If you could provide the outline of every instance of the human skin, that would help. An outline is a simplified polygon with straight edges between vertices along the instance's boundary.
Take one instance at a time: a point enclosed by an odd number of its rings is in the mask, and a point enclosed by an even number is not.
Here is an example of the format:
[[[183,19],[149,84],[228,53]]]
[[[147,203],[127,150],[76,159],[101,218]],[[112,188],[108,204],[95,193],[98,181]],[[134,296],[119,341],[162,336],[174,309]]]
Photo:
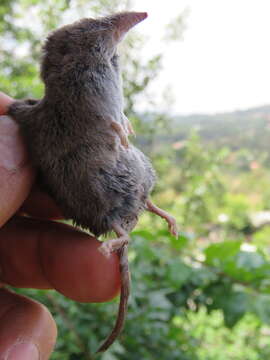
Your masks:
[[[87,234],[72,227],[52,220],[61,218],[61,213],[51,198],[42,192],[35,183],[35,172],[28,160],[26,148],[17,125],[11,118],[4,116],[13,99],[0,92],[0,123],[0,360],[31,359],[48,359],[53,350],[57,334],[56,325],[49,311],[42,305],[35,301],[19,295],[6,288],[5,284],[22,288],[55,289],[73,300],[83,302],[100,302],[107,301],[116,296],[120,288],[119,265],[117,254],[112,254],[107,258],[98,249],[100,242]]]

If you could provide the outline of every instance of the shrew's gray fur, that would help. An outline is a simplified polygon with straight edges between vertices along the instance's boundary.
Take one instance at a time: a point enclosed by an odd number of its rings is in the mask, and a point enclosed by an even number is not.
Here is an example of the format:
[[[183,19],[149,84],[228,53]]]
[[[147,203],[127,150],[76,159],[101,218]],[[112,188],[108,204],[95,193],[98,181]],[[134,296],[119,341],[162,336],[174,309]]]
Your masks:
[[[128,232],[136,225],[138,214],[143,210],[147,196],[154,183],[154,172],[147,158],[131,144],[128,149],[122,147],[116,133],[110,125],[112,119],[125,127],[125,119],[123,112],[122,90],[116,49],[118,42],[115,33],[119,26],[118,19],[126,17],[124,13],[101,19],[83,19],[73,24],[65,26],[51,33],[44,46],[41,72],[46,88],[44,99],[37,101],[17,101],[9,108],[9,114],[20,124],[29,148],[29,153],[34,164],[38,169],[43,186],[55,200],[65,217],[73,219],[76,224],[88,229],[97,236],[113,230],[111,225],[117,222]]]
[[[127,142],[127,137],[132,131],[131,125],[123,113],[123,101],[121,81],[118,62],[117,45],[127,31],[146,17],[146,13],[125,12],[98,19],[84,19],[56,30],[49,35],[43,48],[43,55],[41,67],[41,76],[45,84],[45,96],[40,100],[29,100],[17,101],[11,105],[8,112],[19,124],[28,146],[30,157],[38,172],[38,181],[56,202],[65,217],[73,220],[76,224],[89,229],[96,237],[114,230],[119,238],[107,241],[100,248],[105,255],[112,251],[119,250],[121,280],[122,281],[120,303],[116,324],[111,334],[98,351],[105,351],[115,339],[123,327],[129,292],[129,277],[127,255],[128,234],[136,224],[140,213],[146,208],[166,219],[172,233],[176,234],[175,220],[162,210],[153,205],[148,198],[155,181],[155,173],[149,161],[142,152]]]

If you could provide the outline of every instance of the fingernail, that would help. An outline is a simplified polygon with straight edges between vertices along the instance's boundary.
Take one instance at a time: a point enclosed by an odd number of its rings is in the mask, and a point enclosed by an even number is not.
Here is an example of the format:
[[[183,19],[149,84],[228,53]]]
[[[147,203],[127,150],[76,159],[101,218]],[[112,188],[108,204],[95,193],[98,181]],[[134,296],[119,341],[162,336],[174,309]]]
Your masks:
[[[13,346],[10,350],[6,359],[7,360],[38,360],[39,358],[39,352],[35,344],[28,342],[22,342],[24,343],[19,343]]]

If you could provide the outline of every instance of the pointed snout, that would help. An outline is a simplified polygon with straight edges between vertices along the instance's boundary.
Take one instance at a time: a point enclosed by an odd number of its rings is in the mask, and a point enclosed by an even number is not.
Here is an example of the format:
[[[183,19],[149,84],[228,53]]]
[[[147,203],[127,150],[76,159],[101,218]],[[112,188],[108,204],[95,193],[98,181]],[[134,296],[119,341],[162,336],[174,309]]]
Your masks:
[[[118,31],[123,35],[134,26],[145,19],[148,15],[147,12],[124,12],[116,15],[115,20],[115,24],[117,28]]]
[[[139,23],[145,19],[146,19],[148,15],[147,12],[129,12],[131,13],[126,13],[125,18],[126,18],[125,21],[124,20],[127,30],[128,30],[132,27]]]

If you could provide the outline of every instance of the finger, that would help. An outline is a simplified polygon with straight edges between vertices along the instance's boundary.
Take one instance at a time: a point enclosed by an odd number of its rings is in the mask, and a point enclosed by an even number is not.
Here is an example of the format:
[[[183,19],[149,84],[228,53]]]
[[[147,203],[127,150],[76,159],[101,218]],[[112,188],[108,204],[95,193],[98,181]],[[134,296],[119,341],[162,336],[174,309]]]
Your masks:
[[[50,313],[43,305],[7,290],[8,289],[0,289],[0,359],[14,360],[25,359],[29,360],[48,359],[53,350],[56,338],[57,332],[55,323]]]
[[[8,106],[13,102],[15,101],[10,97],[2,92],[0,92],[0,115],[5,115],[7,112]]]
[[[100,245],[99,241],[85,233],[77,230],[70,226],[64,224],[25,218],[15,218],[6,223],[0,231],[0,255],[1,281],[16,287],[47,288],[53,288],[70,298],[82,302],[100,302],[107,301],[116,296],[120,288],[119,260],[115,253],[106,258],[98,249]]]
[[[5,157],[7,152],[13,159],[17,147],[17,158],[23,162],[26,157],[26,153],[20,137],[18,126],[11,120],[2,116],[0,126],[0,141],[2,145],[1,149],[4,145],[6,149],[0,156],[0,168],[1,166],[1,157],[6,163],[7,159]],[[31,191],[31,195],[27,198],[21,210],[39,218],[62,218],[59,210],[50,197],[36,188]],[[1,92],[0,93],[0,115],[6,114],[8,106],[14,101],[12,98]],[[17,204],[10,202],[5,202],[11,206],[11,212],[15,211],[11,204],[14,204],[16,210]],[[6,193],[5,189],[1,186],[2,192],[0,189],[0,200],[1,198],[1,192]],[[2,222],[3,223],[9,216],[10,210]],[[17,198],[17,192],[15,196],[21,203],[21,198]],[[4,181],[1,181],[0,185],[5,181],[6,177],[5,175]],[[23,194],[20,187],[19,191],[23,196]],[[4,214],[3,209],[0,213]],[[6,142],[8,142],[8,147],[6,146]],[[10,192],[8,191],[7,195],[9,196]]]
[[[55,203],[51,197],[40,189],[38,185],[34,185],[29,195],[23,204],[19,211],[20,213],[24,213],[33,217],[41,219],[62,219],[63,217],[60,210]]]
[[[1,116],[0,119],[0,226],[6,222],[19,208],[27,196],[31,188],[34,178],[34,171],[27,162],[27,156],[23,142],[19,132],[19,129],[16,123],[7,116]]]

